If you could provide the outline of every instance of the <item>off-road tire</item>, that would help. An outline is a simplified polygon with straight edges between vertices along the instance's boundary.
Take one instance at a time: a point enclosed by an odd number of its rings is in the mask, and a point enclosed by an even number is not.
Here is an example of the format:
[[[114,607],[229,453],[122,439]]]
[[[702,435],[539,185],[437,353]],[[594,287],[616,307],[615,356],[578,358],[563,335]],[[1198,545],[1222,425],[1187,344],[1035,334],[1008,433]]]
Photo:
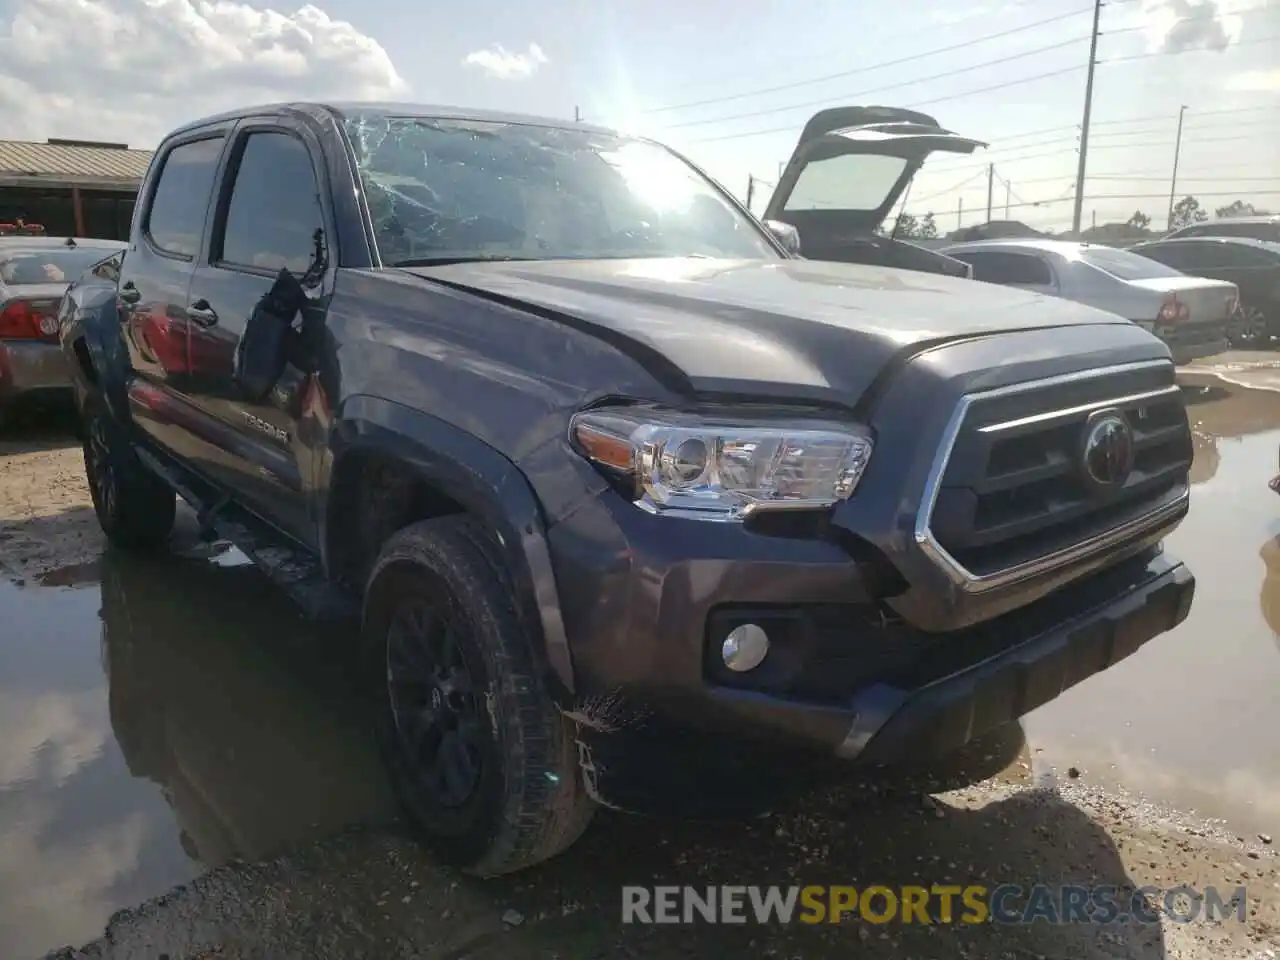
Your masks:
[[[99,397],[91,395],[85,401],[82,412],[84,462],[93,505],[101,527],[109,542],[117,548],[128,550],[149,550],[165,544],[170,536],[176,518],[176,494],[166,483],[146,468],[130,445],[123,429]],[[114,495],[106,491],[106,483],[114,484]]]
[[[517,611],[511,579],[485,528],[470,516],[450,516],[416,523],[389,537],[367,580],[363,615],[362,652],[376,735],[392,787],[417,834],[442,860],[472,875],[485,877],[511,873],[551,858],[571,846],[587,827],[596,806],[585,790],[572,723],[556,708],[534,670],[528,633]],[[478,787],[462,808],[443,809],[418,779],[418,761],[403,747],[393,711],[388,668],[389,632],[399,607],[424,598],[455,627],[455,637],[473,666],[474,686],[485,707],[480,710],[483,748]]]

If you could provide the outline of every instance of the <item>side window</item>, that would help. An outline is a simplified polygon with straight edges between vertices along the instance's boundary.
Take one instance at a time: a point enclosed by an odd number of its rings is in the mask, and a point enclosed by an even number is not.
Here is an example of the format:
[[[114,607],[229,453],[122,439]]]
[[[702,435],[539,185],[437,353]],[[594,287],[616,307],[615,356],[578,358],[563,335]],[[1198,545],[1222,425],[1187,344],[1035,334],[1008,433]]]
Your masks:
[[[1170,244],[1166,246],[1157,246],[1150,248],[1138,248],[1132,251],[1137,254],[1175,269],[1180,269],[1187,263],[1188,255],[1185,244]]]
[[[1052,286],[1054,282],[1054,277],[1050,266],[1038,256],[1014,254],[1010,256],[1013,278],[1008,282],[1026,285]]]
[[[316,232],[322,229],[323,217],[316,178],[306,146],[300,139],[286,133],[258,132],[248,134],[235,176],[220,244],[215,240],[213,261],[274,271],[285,268],[299,275],[307,271],[314,258]]]
[[[145,229],[152,243],[163,252],[189,258],[194,257],[199,249],[207,208],[224,139],[220,136],[181,144],[166,154],[150,204]]]
[[[971,265],[973,269],[973,279],[985,282],[998,282],[988,279],[991,272],[989,255],[980,253],[959,252],[945,254]]]
[[[991,251],[980,255],[982,259],[981,263],[972,261],[975,267],[975,279],[993,283],[1009,285],[1052,285],[1053,277],[1048,265],[1037,257],[1025,254]]]
[[[1188,250],[1187,255],[1189,269],[1202,268],[1212,269],[1239,265],[1233,256],[1229,244],[1217,243],[1210,240],[1190,245],[1192,249]]]
[[[1273,266],[1275,262],[1275,257],[1262,250],[1243,244],[1223,244],[1223,260],[1225,264],[1235,267],[1243,267],[1252,268]]]

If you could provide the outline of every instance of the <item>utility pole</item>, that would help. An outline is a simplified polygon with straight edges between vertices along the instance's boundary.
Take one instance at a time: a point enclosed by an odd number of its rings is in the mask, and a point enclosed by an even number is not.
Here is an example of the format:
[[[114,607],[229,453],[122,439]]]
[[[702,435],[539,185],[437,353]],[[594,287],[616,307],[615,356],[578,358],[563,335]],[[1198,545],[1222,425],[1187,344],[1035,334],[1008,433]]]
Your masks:
[[[1177,172],[1179,163],[1180,147],[1183,129],[1183,120],[1187,105],[1182,105],[1179,113],[1172,172],[1167,224],[1167,231],[1173,230],[1173,214],[1175,201]]]
[[[581,122],[582,119],[579,107],[575,105],[574,110],[574,118],[575,122]]]
[[[1006,198],[1004,218],[1007,222],[1009,218],[1011,190],[1011,182],[1007,181],[1004,181],[1006,188]]]
[[[963,197],[959,198],[958,197],[957,219],[957,231],[961,228],[962,224],[963,208]]]
[[[1084,104],[1081,131],[1080,152],[1076,182],[1072,230],[1076,235],[1080,231],[1090,125],[1097,48],[1102,0],[1095,0]]]
[[[749,173],[746,195],[746,206],[749,212],[751,211],[754,191],[755,177]]]
[[[994,163],[990,163],[988,170],[987,210],[986,220],[989,224],[992,219],[993,189],[994,187]]]

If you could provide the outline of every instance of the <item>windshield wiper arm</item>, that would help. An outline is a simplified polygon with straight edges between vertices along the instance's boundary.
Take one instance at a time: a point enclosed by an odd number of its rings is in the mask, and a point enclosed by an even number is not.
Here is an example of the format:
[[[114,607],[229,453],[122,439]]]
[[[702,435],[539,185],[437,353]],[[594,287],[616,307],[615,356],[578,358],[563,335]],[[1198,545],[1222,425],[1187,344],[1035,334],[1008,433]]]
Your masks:
[[[412,258],[408,258],[394,261],[388,265],[394,267],[424,267],[477,262],[504,262],[529,261],[535,258],[517,256],[473,254],[464,255]]]

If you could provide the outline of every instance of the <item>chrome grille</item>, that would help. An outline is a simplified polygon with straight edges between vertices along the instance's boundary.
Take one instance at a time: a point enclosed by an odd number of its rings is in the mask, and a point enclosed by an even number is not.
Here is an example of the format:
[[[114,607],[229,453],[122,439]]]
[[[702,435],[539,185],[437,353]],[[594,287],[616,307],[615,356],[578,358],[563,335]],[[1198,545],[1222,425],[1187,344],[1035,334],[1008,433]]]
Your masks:
[[[1021,569],[1065,564],[1082,551],[1105,548],[1140,536],[1183,510],[1193,450],[1184,405],[1169,362],[1120,365],[966,396],[951,421],[926,494],[923,522],[916,531],[920,545],[955,576],[966,583],[1007,577]],[[1100,411],[1120,411],[1133,432],[1133,467],[1126,480],[1110,490],[1089,482],[1082,467],[1085,424]]]

